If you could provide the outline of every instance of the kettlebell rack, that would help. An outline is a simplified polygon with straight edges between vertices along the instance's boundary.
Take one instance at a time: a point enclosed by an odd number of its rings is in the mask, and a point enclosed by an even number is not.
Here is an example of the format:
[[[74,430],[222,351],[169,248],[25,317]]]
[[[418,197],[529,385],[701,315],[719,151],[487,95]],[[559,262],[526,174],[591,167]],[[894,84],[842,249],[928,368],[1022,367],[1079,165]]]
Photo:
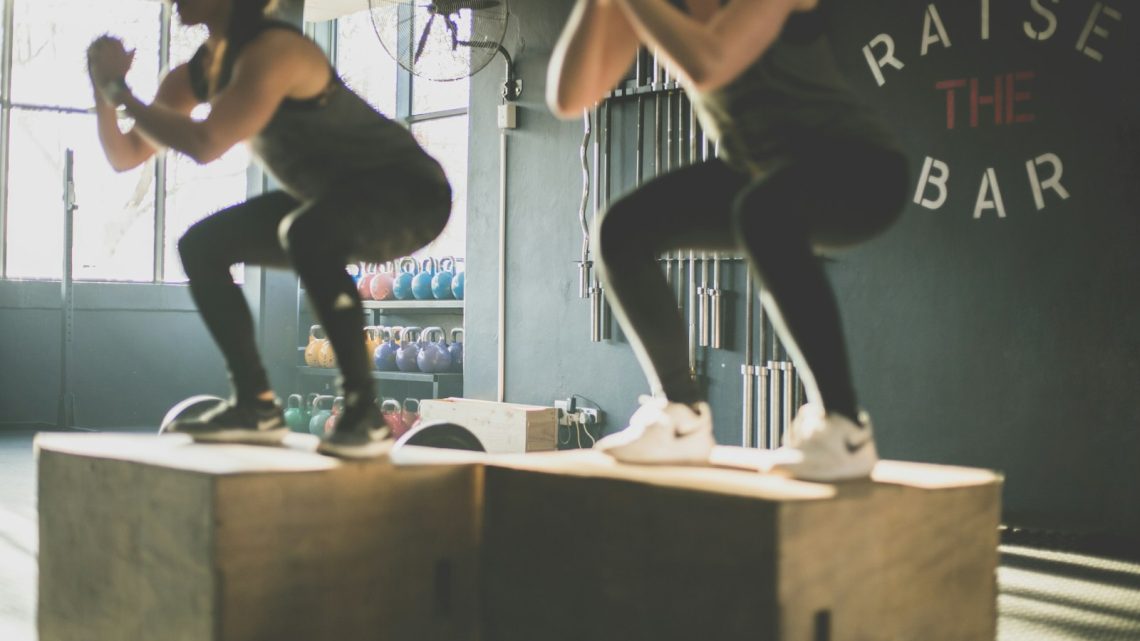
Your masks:
[[[435,325],[462,328],[464,300],[363,300],[362,304],[363,310],[362,327],[385,325],[409,326],[413,324],[428,326]],[[373,369],[370,374],[374,380],[407,384],[408,389],[401,388],[395,396],[436,399],[463,395],[463,374],[448,372],[426,372],[382,371]],[[322,388],[331,388],[340,371],[334,367],[316,367],[305,364],[295,366],[298,379],[295,388],[305,390],[312,385],[304,383],[305,379],[320,381]],[[305,320],[309,314],[303,288],[298,287],[297,312],[299,334],[312,325]],[[303,362],[306,346],[296,347],[299,361]],[[383,396],[389,396],[392,390],[381,390]],[[384,319],[396,319],[390,323]]]
[[[717,157],[719,150],[700,125],[691,101],[656,53],[643,48],[638,54],[631,76],[583,116],[584,133],[580,150],[583,184],[578,220],[583,236],[578,269],[580,298],[589,300],[591,342],[612,340],[612,318],[603,287],[594,265],[590,236],[614,196],[640,187],[643,183],[678,168]],[[742,367],[742,442],[746,447],[775,448],[782,443],[795,412],[804,399],[804,389],[791,360],[760,305],[758,317],[753,310],[761,294],[743,256],[680,249],[658,257],[666,279],[675,294],[677,308],[688,321],[688,354],[691,375],[696,378],[709,349],[731,349],[726,335],[725,300],[732,293],[723,288],[722,273],[738,264],[745,273],[745,341]],[[613,128],[616,118],[628,123],[631,109],[635,123],[631,159],[624,128]],[[632,159],[632,177],[615,188],[615,176],[622,176]],[[615,146],[626,153],[615,153]]]

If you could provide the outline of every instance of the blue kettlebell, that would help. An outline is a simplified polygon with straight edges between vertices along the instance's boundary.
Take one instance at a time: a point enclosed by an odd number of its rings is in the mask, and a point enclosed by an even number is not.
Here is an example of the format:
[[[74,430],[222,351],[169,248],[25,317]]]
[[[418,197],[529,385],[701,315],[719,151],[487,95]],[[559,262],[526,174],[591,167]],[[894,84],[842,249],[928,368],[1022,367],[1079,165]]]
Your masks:
[[[416,300],[430,300],[433,298],[432,291],[432,283],[437,271],[438,264],[435,258],[424,258],[420,271],[413,277],[412,286],[412,291],[413,295]]]
[[[463,262],[462,258],[456,260],[456,273],[453,277],[451,287],[454,298],[458,300],[464,300],[465,282],[465,270],[460,272],[458,263]]]
[[[391,330],[384,328],[381,335],[386,335],[386,339],[374,350],[373,357],[376,368],[381,371],[393,371],[397,370],[396,355],[398,346],[393,337]]]
[[[432,327],[424,330],[420,344],[420,348],[417,357],[417,363],[421,371],[429,373],[441,373],[449,371],[451,367],[451,356],[446,343],[443,329],[439,327]],[[438,341],[433,342],[432,338],[438,333]]]
[[[396,354],[396,360],[397,368],[403,372],[415,372],[419,371],[417,359],[420,346],[415,341],[420,328],[414,327],[407,327],[402,331],[400,345]]]
[[[413,298],[413,281],[417,271],[417,266],[415,260],[410,257],[405,257],[398,262],[398,273],[395,278],[393,284],[393,294],[397,300],[408,300]]]
[[[442,300],[453,298],[452,283],[455,273],[455,261],[454,257],[445,257],[439,260],[439,270],[432,279],[431,284],[432,293],[434,298]]]
[[[462,373],[463,369],[463,346],[462,339],[465,331],[461,328],[456,328],[451,331],[451,343],[448,349],[451,356],[451,371],[457,373]]]

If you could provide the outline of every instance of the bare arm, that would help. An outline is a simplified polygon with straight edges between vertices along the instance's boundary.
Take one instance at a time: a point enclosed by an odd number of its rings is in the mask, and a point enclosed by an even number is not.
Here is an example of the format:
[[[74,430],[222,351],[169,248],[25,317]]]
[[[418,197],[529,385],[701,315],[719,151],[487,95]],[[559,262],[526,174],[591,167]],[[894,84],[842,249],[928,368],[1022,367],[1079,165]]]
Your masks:
[[[553,113],[565,119],[578,116],[604,96],[626,73],[633,62],[640,45],[632,26],[615,0],[578,0],[552,55],[548,72],[547,101]]]
[[[716,12],[707,23],[700,23],[662,0],[612,0],[622,7],[639,38],[658,49],[685,85],[703,91],[715,90],[729,83],[759,58],[777,38],[790,14],[797,9],[806,9],[815,6],[816,0],[731,0],[728,5]]]
[[[154,155],[156,148],[145,140],[143,136],[134,128],[124,133],[120,128],[116,106],[106,101],[96,90],[95,107],[98,135],[106,157],[114,170],[120,172],[129,170],[137,167]],[[161,83],[154,102],[177,112],[189,115],[198,102],[190,87],[188,67],[182,64],[166,75]]]
[[[137,131],[154,146],[170,147],[203,164],[217,159],[234,145],[255,135],[268,124],[281,102],[299,87],[311,85],[314,81],[313,69],[318,69],[327,76],[327,63],[317,49],[316,59],[307,41],[291,32],[271,31],[263,34],[244,48],[234,65],[232,77],[226,88],[213,99],[210,115],[204,121],[194,121],[187,114],[160,103],[146,105],[128,92],[119,97],[127,113],[135,119]]]

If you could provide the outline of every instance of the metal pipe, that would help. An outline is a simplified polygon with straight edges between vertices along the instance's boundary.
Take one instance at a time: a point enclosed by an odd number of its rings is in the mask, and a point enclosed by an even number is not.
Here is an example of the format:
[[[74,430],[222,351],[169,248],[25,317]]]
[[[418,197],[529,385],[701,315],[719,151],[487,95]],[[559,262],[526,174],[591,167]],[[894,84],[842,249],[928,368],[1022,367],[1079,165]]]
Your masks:
[[[72,427],[74,422],[74,412],[73,395],[71,389],[71,369],[70,354],[73,343],[74,317],[73,266],[74,238],[74,212],[78,207],[76,201],[74,177],[74,151],[70,148],[65,151],[63,185],[64,217],[63,225],[64,237],[61,285],[61,349],[60,372],[60,391],[57,418],[57,427]]]
[[[661,91],[663,87],[661,82],[662,74],[662,69],[658,52],[654,49],[653,56],[652,88],[654,95],[654,124],[655,128],[654,145],[654,177],[659,177],[662,173],[663,164],[662,153],[662,102]],[[665,262],[664,271],[666,283],[672,283],[672,252],[665,252],[663,257]]]
[[[769,434],[770,430],[768,404],[769,400],[768,389],[770,377],[770,372],[767,366],[762,364],[758,366],[758,417],[759,447],[768,449],[770,439]],[[764,362],[765,347],[767,338],[765,312],[761,303],[758,308],[759,339],[758,350],[760,362]],[[756,304],[760,298],[758,294],[749,296],[749,304]],[[751,273],[746,263],[744,267],[747,278],[751,278]]]
[[[781,443],[786,441],[792,419],[793,408],[792,403],[793,390],[795,386],[795,368],[792,362],[787,361],[783,363],[783,405],[782,412],[783,418],[781,434]]]
[[[605,119],[604,130],[605,141],[604,154],[604,184],[603,199],[604,209],[609,208],[612,192],[611,188],[612,182],[612,140],[610,134],[612,130],[612,109],[610,104],[607,100],[604,104]],[[598,319],[600,340],[607,340],[611,338],[611,324],[609,308],[605,300],[604,288],[596,269],[594,277],[599,299]],[[594,226],[597,228],[599,214],[595,214]]]
[[[749,448],[756,446],[753,436],[755,423],[754,402],[756,368],[753,363],[753,309],[751,301],[752,287],[752,282],[750,276],[746,281],[745,323],[744,360],[741,370],[743,381],[742,410],[742,445]]]
[[[505,401],[505,390],[506,374],[505,370],[506,352],[506,272],[507,262],[506,258],[507,246],[507,167],[507,136],[506,129],[500,129],[500,138],[499,232],[498,237],[499,248],[498,281],[498,308],[497,329],[498,333],[497,368],[497,399],[500,403]]]
[[[778,446],[778,436],[781,432],[781,422],[780,407],[782,375],[782,364],[776,361],[768,361],[767,365],[769,372],[769,426],[767,442],[767,448],[772,449]]]
[[[720,286],[720,274],[721,262],[719,253],[714,251],[713,258],[713,286],[708,292],[709,322],[711,332],[709,344],[711,348],[720,349],[723,345],[722,337],[723,319],[722,309],[723,301]]]

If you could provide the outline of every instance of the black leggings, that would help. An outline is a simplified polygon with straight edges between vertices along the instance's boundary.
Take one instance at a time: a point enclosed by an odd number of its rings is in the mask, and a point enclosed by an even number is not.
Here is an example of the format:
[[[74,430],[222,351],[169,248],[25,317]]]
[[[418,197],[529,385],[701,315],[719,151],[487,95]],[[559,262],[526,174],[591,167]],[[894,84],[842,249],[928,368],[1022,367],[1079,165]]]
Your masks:
[[[249,402],[271,388],[257,350],[251,313],[239,287],[231,280],[230,266],[240,263],[295,269],[306,290],[314,313],[326,331],[340,367],[344,392],[366,402],[375,399],[370,360],[362,337],[363,311],[359,294],[344,266],[357,259],[383,263],[407,254],[427,244],[439,234],[448,220],[451,204],[450,189],[445,181],[400,172],[349,181],[318,198],[302,201],[280,191],[266,193],[219,212],[193,225],[179,241],[180,253],[193,296],[204,321],[224,355],[238,402]]]
[[[695,403],[704,397],[689,369],[686,329],[657,259],[662,252],[681,248],[708,251],[745,252],[762,287],[761,301],[804,381],[809,401],[823,404],[827,410],[855,418],[857,407],[836,301],[816,253],[851,246],[881,233],[897,219],[907,194],[908,172],[906,160],[900,153],[866,145],[831,143],[798,155],[797,159],[759,180],[716,160],[693,165],[656,178],[612,205],[602,219],[594,240],[602,278],[617,318],[628,337],[654,392],[676,402]]]

